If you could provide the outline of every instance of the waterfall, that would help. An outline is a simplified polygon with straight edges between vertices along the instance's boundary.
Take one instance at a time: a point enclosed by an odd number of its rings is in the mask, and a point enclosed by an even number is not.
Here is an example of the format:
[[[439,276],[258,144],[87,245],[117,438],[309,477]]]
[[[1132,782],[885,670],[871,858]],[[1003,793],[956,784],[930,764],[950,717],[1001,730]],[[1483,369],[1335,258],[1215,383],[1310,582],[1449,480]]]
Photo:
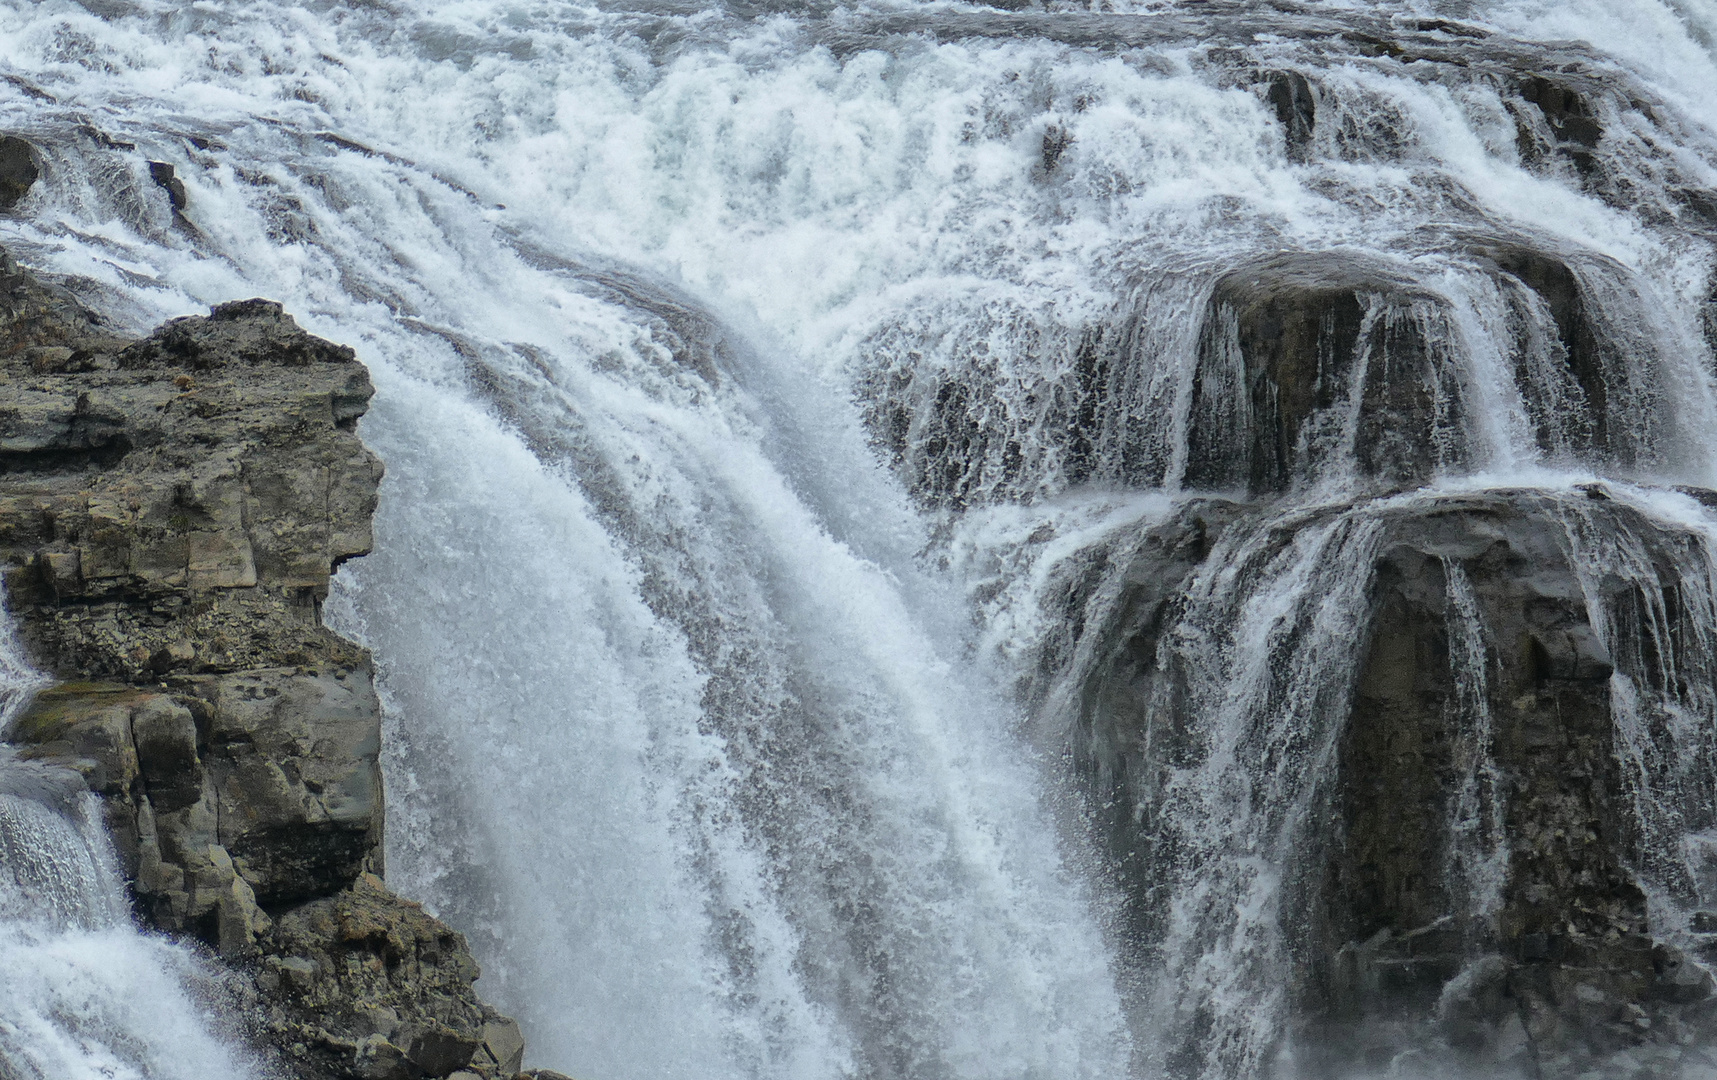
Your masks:
[[[1459,693],[1454,704],[1459,729],[1457,754],[1460,776],[1452,819],[1453,836],[1449,852],[1448,877],[1464,895],[1462,905],[1475,921],[1471,933],[1489,937],[1503,902],[1507,865],[1503,783],[1494,753],[1495,723],[1490,703],[1487,651],[1482,617],[1469,575],[1458,562],[1448,561],[1442,569],[1448,584],[1448,600],[1458,619],[1451,634],[1451,664]],[[1489,941],[1476,941],[1471,946],[1494,945]]]
[[[1603,1048],[1552,1050],[1554,1025],[1597,1016],[1540,972],[1578,948],[1691,996],[1717,952],[1717,478],[1712,272],[1717,261],[1716,25],[1697,5],[0,3],[0,126],[39,147],[43,180],[0,231],[0,243],[133,328],[233,297],[264,294],[314,332],[354,346],[375,375],[363,437],[387,463],[374,553],[340,570],[329,622],[373,649],[386,716],[389,882],[467,934],[484,967],[480,990],[519,1017],[531,1063],[604,1079],[1630,1074],[1649,1063]],[[1601,877],[1614,908],[1553,920],[1553,881]],[[1603,774],[1558,803],[1557,772],[1596,754]],[[1591,1026],[1671,1052],[1616,1006]],[[150,179],[149,161],[170,162],[188,194],[181,212]]]
[[[77,775],[20,761],[7,749],[0,758],[0,971],[0,1075],[10,1080],[200,1080],[212,1076],[247,1077],[252,1068],[210,1024],[208,1000],[199,1000],[197,988],[208,984],[196,958],[164,941],[141,934],[132,924],[123,885],[95,800]],[[23,660],[8,619],[0,629],[0,730],[5,730],[44,681]]]

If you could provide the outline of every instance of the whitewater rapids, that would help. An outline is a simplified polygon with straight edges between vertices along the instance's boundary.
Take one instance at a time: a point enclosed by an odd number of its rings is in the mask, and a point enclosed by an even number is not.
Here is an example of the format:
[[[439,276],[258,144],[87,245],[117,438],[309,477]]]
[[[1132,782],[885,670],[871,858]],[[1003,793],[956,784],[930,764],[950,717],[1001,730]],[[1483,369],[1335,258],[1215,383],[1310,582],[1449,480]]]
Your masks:
[[[1157,482],[1145,492],[1076,484],[1036,386],[1074,368],[1081,333],[1129,304],[1150,311],[1164,357],[1191,348],[1207,268],[1263,247],[1397,254],[1446,283],[1484,395],[1474,443],[1486,483],[1566,487],[1592,477],[1537,453],[1524,404],[1498,386],[1500,302],[1427,250],[1426,230],[1483,217],[1625,270],[1674,401],[1654,479],[1713,485],[1712,394],[1699,324],[1713,248],[1524,164],[1499,101],[1349,64],[1328,72],[1343,93],[1326,158],[1297,158],[1261,94],[1208,75],[1210,49],[1251,48],[1260,64],[1291,61],[1299,44],[1268,32],[1218,44],[1168,31],[1148,43],[1105,47],[1121,17],[1176,19],[1174,5],[1108,6],[1084,37],[948,33],[964,5],[425,4],[0,2],[0,126],[44,148],[41,190],[0,232],[13,256],[72,283],[137,329],[238,296],[278,299],[312,332],[356,347],[379,390],[361,433],[388,465],[373,554],[342,569],[330,622],[374,649],[387,715],[388,881],[466,933],[485,969],[479,992],[524,1023],[531,1063],[596,1080],[880,1077],[1108,1079],[1155,1067],[1135,983],[1107,937],[1113,906],[1063,813],[1054,741],[1014,698],[1049,628],[1032,601],[1059,557],[1168,512],[1186,480],[1187,411],[1150,414]],[[1527,39],[1594,41],[1684,124],[1676,170],[1717,188],[1716,11],[1695,5],[1412,4],[1385,14],[1307,5],[1319,19],[1453,16]],[[961,479],[962,513],[918,502],[872,444],[898,374],[962,368],[991,381],[1021,460]],[[173,163],[189,194],[183,216],[149,180],[148,161]],[[1173,399],[1182,368],[1164,363],[1157,392]]]

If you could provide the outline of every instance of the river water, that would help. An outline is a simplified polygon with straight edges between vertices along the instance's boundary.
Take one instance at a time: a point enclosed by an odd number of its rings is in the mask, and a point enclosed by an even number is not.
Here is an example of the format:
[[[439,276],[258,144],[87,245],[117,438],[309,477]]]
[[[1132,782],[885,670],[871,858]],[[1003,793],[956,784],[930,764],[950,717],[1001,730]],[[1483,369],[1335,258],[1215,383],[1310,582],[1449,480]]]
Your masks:
[[[1244,468],[1224,454],[1250,430],[1211,398],[1203,318],[1221,275],[1279,252],[1334,254],[1401,286],[1366,309],[1361,335],[1411,327],[1433,346],[1430,486],[1407,500],[1507,487],[1566,494],[1597,478],[1702,544],[1715,533],[1704,509],[1662,487],[1717,484],[1708,312],[1717,186],[1716,9],[1705,3],[1063,4],[1014,12],[957,4],[322,3],[0,2],[0,126],[43,149],[43,179],[0,242],[135,329],[236,296],[276,298],[311,331],[356,347],[379,390],[361,433],[388,464],[373,554],[340,571],[330,621],[374,649],[387,715],[388,881],[467,933],[485,970],[479,991],[524,1023],[531,1063],[588,1078],[1049,1078],[1253,1074],[1278,1058],[1288,1022],[1277,906],[1305,793],[1217,754],[1184,777],[1163,805],[1215,872],[1194,881],[1163,872],[1183,916],[1146,971],[1121,957],[1116,909],[1062,768],[1075,685],[1096,646],[1045,599],[1197,491],[1245,486]],[[1233,641],[1204,659],[1196,715],[1237,755],[1265,716],[1312,784],[1344,692],[1381,509],[1320,513],[1370,493],[1356,390],[1324,416],[1282,515],[1309,522],[1283,551],[1257,533],[1225,539],[1188,619]],[[1593,354],[1611,391],[1596,435],[1555,338],[1557,311],[1495,270],[1509,244],[1560,258],[1608,348]],[[1469,861],[1494,859],[1481,724],[1470,737]],[[1519,71],[1554,71],[1588,89],[1586,112],[1521,106]],[[172,163],[189,196],[181,215],[149,179],[149,160]],[[1121,584],[1099,572],[1081,625],[1100,625]],[[1580,563],[1601,578],[1627,548],[1588,542]],[[1665,852],[1704,826],[1658,816]],[[1270,634],[1286,622],[1309,627],[1285,659]],[[1243,913],[1214,938],[1202,910]]]

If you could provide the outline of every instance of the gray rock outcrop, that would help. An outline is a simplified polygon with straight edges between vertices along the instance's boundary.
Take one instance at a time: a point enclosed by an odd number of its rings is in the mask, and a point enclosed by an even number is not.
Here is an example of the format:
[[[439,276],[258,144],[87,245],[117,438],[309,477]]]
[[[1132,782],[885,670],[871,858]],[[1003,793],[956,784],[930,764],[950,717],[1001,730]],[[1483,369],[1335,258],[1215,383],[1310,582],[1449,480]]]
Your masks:
[[[378,1080],[513,1076],[524,1050],[517,1025],[480,1002],[471,988],[479,972],[461,936],[381,884],[380,713],[367,652],[323,627],[319,611],[335,567],[368,551],[381,466],[355,432],[373,389],[351,350],[307,335],[275,304],[258,299],[220,305],[209,316],[175,319],[140,341],[115,333],[63,291],[37,281],[0,253],[0,549],[10,609],[34,664],[58,679],[4,733],[24,757],[74,768],[100,798],[141,918],[164,931],[202,940],[247,979],[253,1033],[296,1076]]]

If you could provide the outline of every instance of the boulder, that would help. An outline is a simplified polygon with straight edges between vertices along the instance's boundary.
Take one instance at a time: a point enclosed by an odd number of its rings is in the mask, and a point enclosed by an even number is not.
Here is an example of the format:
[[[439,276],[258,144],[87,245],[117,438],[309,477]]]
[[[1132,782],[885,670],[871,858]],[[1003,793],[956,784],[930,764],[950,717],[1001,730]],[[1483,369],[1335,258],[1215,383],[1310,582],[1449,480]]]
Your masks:
[[[269,1004],[264,1020],[276,1044],[294,1047],[293,1058],[306,1075],[381,1078],[447,1077],[465,1071],[484,1078],[513,1076],[524,1046],[515,1023],[478,1002],[471,988],[479,973],[462,937],[415,905],[390,893],[378,878],[365,873],[346,890],[293,908],[257,939],[259,984]]]
[[[1187,486],[1269,493],[1317,479],[1348,476],[1380,479],[1393,484],[1416,483],[1465,462],[1463,389],[1458,367],[1448,353],[1444,303],[1386,267],[1341,253],[1291,253],[1268,257],[1225,274],[1215,283],[1200,338],[1188,443]]]

